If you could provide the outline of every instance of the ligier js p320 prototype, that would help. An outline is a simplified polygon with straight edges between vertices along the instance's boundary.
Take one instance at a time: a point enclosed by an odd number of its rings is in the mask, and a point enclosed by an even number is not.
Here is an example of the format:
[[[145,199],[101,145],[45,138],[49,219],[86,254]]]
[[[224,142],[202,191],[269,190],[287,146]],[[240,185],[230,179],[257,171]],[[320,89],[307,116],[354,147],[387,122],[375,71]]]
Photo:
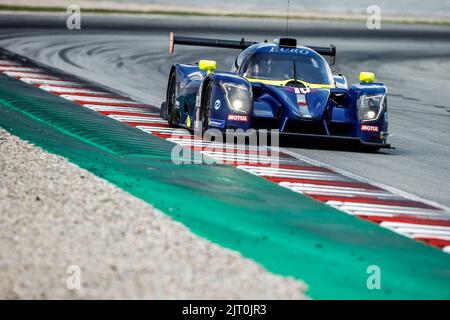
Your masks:
[[[386,88],[382,83],[376,83],[374,74],[370,72],[360,72],[360,82],[349,87],[343,74],[333,75],[327,59],[334,62],[336,51],[336,47],[310,47],[297,45],[296,39],[288,38],[280,38],[271,42],[256,42],[210,39],[176,36],[171,32],[169,50],[171,54],[176,44],[241,49],[230,72],[216,71],[216,62],[211,60],[201,60],[196,64],[175,64],[170,71],[166,100],[161,107],[161,115],[170,125],[194,129],[201,125],[202,130],[213,128],[221,130],[234,129],[278,129],[281,138],[297,141],[303,140],[314,141],[339,141],[358,145],[374,150],[391,147],[386,142],[388,131]]]

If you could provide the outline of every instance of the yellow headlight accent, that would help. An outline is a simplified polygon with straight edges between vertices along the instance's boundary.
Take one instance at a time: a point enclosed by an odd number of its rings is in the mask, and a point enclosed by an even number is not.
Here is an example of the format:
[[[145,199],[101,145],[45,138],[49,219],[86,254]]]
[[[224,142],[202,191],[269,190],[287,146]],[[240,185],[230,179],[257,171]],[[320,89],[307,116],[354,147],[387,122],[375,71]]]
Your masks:
[[[360,74],[359,79],[361,83],[373,83],[375,80],[375,74],[372,72],[360,72]]]
[[[215,70],[216,70],[216,61],[210,60],[200,60],[199,63],[199,69],[207,72],[208,74]]]
[[[186,121],[186,125],[187,127],[191,127],[191,120],[189,115],[188,114]]]

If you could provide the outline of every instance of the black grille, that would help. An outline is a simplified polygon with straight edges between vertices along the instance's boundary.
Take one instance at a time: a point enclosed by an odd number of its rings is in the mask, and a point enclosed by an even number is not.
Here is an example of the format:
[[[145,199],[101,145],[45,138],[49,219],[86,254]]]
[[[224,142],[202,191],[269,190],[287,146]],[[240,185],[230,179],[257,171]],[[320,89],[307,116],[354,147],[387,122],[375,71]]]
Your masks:
[[[253,120],[253,127],[256,129],[278,129],[279,127],[279,122],[280,120],[272,118],[262,118],[254,117]]]
[[[284,132],[300,133],[305,134],[311,134],[326,135],[326,131],[322,122],[320,121],[288,121],[285,128]]]

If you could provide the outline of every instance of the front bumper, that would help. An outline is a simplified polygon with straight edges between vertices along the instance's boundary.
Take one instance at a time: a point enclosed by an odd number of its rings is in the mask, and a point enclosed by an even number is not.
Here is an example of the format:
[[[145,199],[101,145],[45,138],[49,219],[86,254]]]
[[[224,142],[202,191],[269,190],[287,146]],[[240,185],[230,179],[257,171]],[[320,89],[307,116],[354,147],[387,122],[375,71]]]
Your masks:
[[[357,137],[347,137],[343,136],[323,135],[311,134],[289,133],[283,132],[279,134],[280,140],[280,144],[284,146],[298,146],[301,144],[305,144],[322,145],[326,146],[327,145],[336,147],[341,146],[368,148],[376,149],[379,148],[392,149],[391,145],[387,143],[380,143],[368,142],[364,141]]]
[[[266,135],[267,139],[267,143],[273,146],[276,140],[279,142],[279,146],[284,147],[310,147],[317,148],[321,147],[328,148],[336,148],[373,149],[392,149],[391,145],[387,143],[376,143],[364,141],[357,137],[352,137],[327,135],[309,134],[285,132],[273,132],[270,130],[250,130],[244,133],[231,132],[229,137],[227,139],[232,137],[241,138],[236,141],[251,141],[244,138],[251,136],[249,135],[257,134],[259,142],[262,135]],[[274,137],[275,135],[279,137]]]

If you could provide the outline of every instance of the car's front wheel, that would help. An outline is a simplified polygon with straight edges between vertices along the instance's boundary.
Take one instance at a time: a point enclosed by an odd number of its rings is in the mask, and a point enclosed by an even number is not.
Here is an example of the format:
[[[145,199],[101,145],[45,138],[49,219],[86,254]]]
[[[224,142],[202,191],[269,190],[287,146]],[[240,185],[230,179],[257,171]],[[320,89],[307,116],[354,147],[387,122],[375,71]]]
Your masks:
[[[176,85],[177,87],[176,72],[172,71],[169,78],[167,94],[166,99],[166,106],[165,106],[167,117],[168,124],[171,126],[175,126],[179,124],[179,114],[177,110],[176,109]]]
[[[212,86],[211,82],[208,82],[207,86],[206,86],[204,95],[202,101],[200,113],[201,120],[202,126],[202,131],[206,131],[209,127],[211,115],[211,106],[212,90]]]
[[[162,119],[167,120],[168,120],[167,109],[167,104],[168,103],[164,102],[161,104],[160,111],[160,115]]]

